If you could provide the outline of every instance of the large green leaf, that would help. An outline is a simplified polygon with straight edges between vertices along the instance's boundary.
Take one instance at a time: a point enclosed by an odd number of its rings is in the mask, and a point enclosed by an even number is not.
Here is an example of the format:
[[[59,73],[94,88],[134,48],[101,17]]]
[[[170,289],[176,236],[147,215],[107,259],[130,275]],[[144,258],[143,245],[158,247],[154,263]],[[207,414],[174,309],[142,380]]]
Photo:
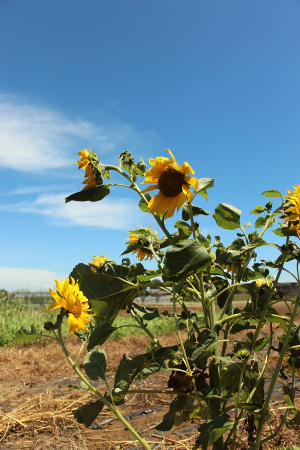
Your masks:
[[[214,351],[216,346],[218,345],[218,341],[212,331],[208,329],[203,329],[198,336],[198,340],[199,344],[191,350],[187,352],[190,357],[191,361],[196,365],[196,367],[202,370],[205,369],[207,362],[208,358],[212,355]]]
[[[240,228],[240,221],[241,211],[237,208],[231,205],[224,203],[218,205],[213,216],[215,219],[219,227],[226,229],[232,230],[238,228]]]
[[[196,240],[184,240],[175,246],[167,250],[164,260],[163,275],[163,279],[167,281],[178,281],[193,273],[205,270],[205,268],[209,266],[211,262],[211,257],[203,245],[202,247]]]
[[[105,185],[99,185],[101,186],[96,186],[91,188],[82,190],[71,195],[66,198],[65,201],[67,203],[71,201],[79,201],[83,202],[88,201],[94,202],[99,201],[106,197],[110,192],[109,186]]]
[[[96,327],[91,334],[88,344],[87,349],[89,351],[98,345],[102,345],[114,331],[118,329],[118,327],[114,327],[108,322],[106,322]]]
[[[184,396],[182,397],[176,397],[170,404],[168,413],[164,414],[163,420],[159,425],[155,427],[156,430],[161,431],[168,431],[173,427],[177,414],[191,408],[194,402],[194,397]]]
[[[138,286],[128,282],[127,277],[130,271],[129,266],[117,264],[113,261],[107,260],[104,265],[100,267],[97,273],[92,272],[88,264],[78,264],[73,270],[70,275],[75,279],[79,279],[80,288],[83,293],[89,300],[96,315],[96,321],[97,325],[107,322],[112,323],[118,313],[124,306],[132,301],[138,295]]]
[[[138,355],[132,359],[127,357],[124,355],[120,363],[115,375],[114,390],[114,394],[119,394],[127,391],[129,387],[133,380],[137,377],[139,373],[151,363],[152,357],[150,354],[142,354]]]
[[[99,377],[104,380],[105,379],[106,363],[106,354],[104,350],[102,349],[95,349],[88,353],[87,353],[84,359],[84,368],[87,375],[91,380],[98,380]]]
[[[196,446],[201,445],[203,450],[207,450],[210,445],[211,445],[221,437],[234,426],[235,422],[231,418],[225,411],[212,420],[210,420],[205,423],[201,424],[198,430],[201,433],[196,442]]]
[[[87,404],[80,407],[73,411],[73,414],[78,423],[83,424],[88,428],[94,421],[102,410],[104,406],[104,404],[99,400],[96,401],[87,403]]]

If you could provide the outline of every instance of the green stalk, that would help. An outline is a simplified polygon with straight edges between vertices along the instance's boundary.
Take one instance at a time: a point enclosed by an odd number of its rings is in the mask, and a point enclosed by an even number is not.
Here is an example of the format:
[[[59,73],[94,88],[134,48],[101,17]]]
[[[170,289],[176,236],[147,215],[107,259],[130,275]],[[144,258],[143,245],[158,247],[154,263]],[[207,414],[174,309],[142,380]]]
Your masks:
[[[265,401],[261,413],[261,417],[258,425],[255,445],[253,446],[253,450],[259,450],[260,446],[262,431],[268,412],[268,408],[273,392],[274,388],[282,366],[285,354],[289,346],[289,339],[294,323],[296,317],[299,304],[300,296],[300,285],[298,280],[299,289],[298,287],[298,294],[293,313],[290,319],[290,321],[282,347],[276,367],[272,377],[271,381]]]
[[[178,319],[176,311],[176,296],[175,283],[173,283],[173,311],[176,328],[182,354],[183,360],[186,366],[188,375],[191,377],[192,382],[194,390],[199,406],[201,412],[203,417],[206,417],[206,412],[204,411],[200,396],[196,386],[196,384],[186,353],[183,341],[182,342],[182,337],[180,332]]]
[[[151,449],[145,440],[131,425],[123,416],[116,407],[116,406],[112,404],[95,388],[91,385],[89,381],[81,372],[78,367],[76,362],[73,361],[68,352],[65,346],[62,336],[61,330],[61,326],[59,326],[58,331],[58,340],[66,357],[66,358],[73,369],[81,379],[89,388],[89,390],[99,398],[104,405],[108,407],[116,416],[138,441],[142,445],[145,450],[151,450]]]
[[[132,316],[138,323],[140,328],[142,328],[145,332],[157,346],[161,347],[161,345],[159,342],[151,332],[148,328],[149,327],[145,326],[143,322],[138,315],[138,313],[137,315],[131,307],[130,312]]]

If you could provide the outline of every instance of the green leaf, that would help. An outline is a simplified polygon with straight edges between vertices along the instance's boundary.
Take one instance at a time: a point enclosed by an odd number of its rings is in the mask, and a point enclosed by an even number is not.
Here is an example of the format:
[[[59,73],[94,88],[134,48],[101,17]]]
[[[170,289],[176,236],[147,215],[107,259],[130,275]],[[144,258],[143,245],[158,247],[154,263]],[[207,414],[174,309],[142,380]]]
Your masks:
[[[137,356],[132,359],[127,357],[124,355],[115,374],[114,391],[113,393],[119,395],[123,392],[126,392],[132,382],[145,367],[150,363],[152,359],[151,355],[147,354],[142,354]]]
[[[148,205],[144,199],[143,200],[142,198],[138,204],[139,208],[144,212],[149,212],[149,210]],[[151,195],[149,193],[145,193],[144,196],[147,199],[148,203],[151,199]]]
[[[256,230],[258,228],[263,228],[261,227],[265,226],[266,222],[267,222],[267,218],[265,217],[260,217],[256,220],[255,225]]]
[[[102,410],[104,406],[104,404],[99,400],[94,401],[96,402],[90,402],[78,408],[74,411],[73,410],[73,414],[78,423],[83,424],[88,428],[94,421]]]
[[[268,191],[264,191],[261,195],[265,195],[267,197],[278,197],[283,198],[281,193],[279,191],[275,190],[266,190]]]
[[[266,211],[266,208],[260,205],[256,206],[251,212],[251,214],[255,214],[256,215],[260,214],[265,211]]]
[[[147,307],[135,304],[134,303],[134,307],[138,312],[138,314],[143,320],[150,321],[159,317],[160,317],[160,314],[157,308],[147,308]]]
[[[163,279],[167,281],[178,281],[196,272],[206,270],[204,269],[211,264],[211,257],[203,245],[202,247],[196,240],[189,240],[187,239],[167,250],[164,258]]]
[[[254,350],[257,352],[264,348],[270,341],[270,336],[267,336],[260,339],[255,342]]]
[[[42,336],[42,335],[41,331],[40,333],[37,332],[35,326],[31,325],[30,330],[30,331],[23,327],[15,333],[14,337],[17,342],[27,342],[35,339]]]
[[[201,433],[196,442],[196,445],[202,445],[203,450],[207,450],[209,446],[213,444],[216,441],[234,426],[235,422],[231,418],[225,411],[212,420],[209,420],[205,423],[201,424],[198,430]]]
[[[190,357],[191,361],[196,365],[196,367],[202,370],[206,367],[207,360],[213,353],[215,349],[216,345],[218,345],[218,341],[212,331],[208,329],[204,329],[198,336],[198,340],[199,344],[190,351],[187,352]]]
[[[186,222],[182,220],[177,220],[174,226],[179,229],[179,234],[184,238],[188,238],[192,233],[192,229],[190,225]]]
[[[99,201],[105,198],[110,192],[109,186],[105,185],[99,185],[101,186],[96,186],[91,188],[80,191],[69,196],[65,199],[66,204],[67,203],[71,201],[79,201],[83,202],[88,201],[94,202]]]
[[[106,363],[106,354],[104,350],[102,349],[95,349],[88,353],[87,353],[84,359],[84,368],[87,375],[91,380],[98,380],[99,377],[104,380],[105,379]]]
[[[194,205],[191,205],[192,209],[192,213],[194,217],[200,215],[209,215],[210,213],[202,208]],[[184,204],[182,208],[182,219],[186,221],[190,219],[189,207],[188,204]]]
[[[101,272],[93,273],[87,264],[78,264],[73,270],[70,275],[75,279],[79,279],[79,283],[80,289],[90,302],[96,315],[96,321],[97,325],[107,322],[111,324],[120,310],[137,296],[138,292],[138,287],[127,281],[127,277],[130,271],[130,267],[118,264],[111,260],[106,260],[103,266],[100,267]]]
[[[213,216],[215,219],[219,227],[226,229],[232,230],[240,227],[240,221],[241,211],[237,208],[228,204],[224,203],[218,205]]]
[[[100,324],[102,325],[96,327],[91,334],[88,344],[87,349],[89,351],[98,345],[102,345],[114,331],[118,329],[118,327],[114,327],[110,325],[111,324],[107,322],[103,324]]]
[[[156,430],[161,431],[168,431],[173,427],[176,416],[178,413],[183,411],[189,408],[191,408],[194,402],[194,398],[186,396],[182,397],[178,397],[173,400],[170,404],[168,413],[164,414],[163,420],[159,425],[155,427]]]
[[[207,189],[208,189],[214,186],[214,179],[210,178],[203,178],[198,180],[198,189],[197,194],[199,194],[203,196],[206,200],[208,200]]]

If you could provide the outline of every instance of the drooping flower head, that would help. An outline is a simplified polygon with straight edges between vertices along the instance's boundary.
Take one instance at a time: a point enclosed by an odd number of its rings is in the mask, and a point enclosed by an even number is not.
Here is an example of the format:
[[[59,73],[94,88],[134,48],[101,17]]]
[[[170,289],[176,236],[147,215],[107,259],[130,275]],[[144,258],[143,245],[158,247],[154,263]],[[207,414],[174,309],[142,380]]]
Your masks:
[[[86,185],[82,190],[94,187],[99,184],[102,184],[103,180],[100,172],[97,167],[99,165],[99,161],[95,153],[84,149],[78,153],[80,160],[75,162],[77,163],[79,169],[81,168],[85,170],[85,180],[81,183]]]
[[[153,256],[152,251],[148,247],[150,243],[157,254],[158,249],[159,249],[157,232],[155,230],[151,231],[152,227],[153,226],[143,229],[149,231],[148,235],[141,235],[130,231],[129,234],[128,242],[126,242],[126,245],[134,244],[135,249],[131,252],[137,255],[137,257],[140,261],[147,260],[152,260]],[[144,228],[137,226],[137,230]]]
[[[165,218],[173,217],[176,207],[178,211],[187,199],[190,203],[194,193],[189,189],[192,185],[196,192],[198,188],[198,179],[187,174],[194,174],[193,170],[187,162],[184,162],[180,168],[170,150],[166,148],[166,151],[171,155],[171,160],[166,157],[157,157],[154,159],[149,159],[149,163],[153,166],[146,172],[145,177],[146,177],[142,184],[146,183],[153,184],[144,190],[143,193],[158,189],[160,192],[151,199],[148,205],[150,213],[163,213],[168,210],[167,214]]]
[[[292,205],[285,209],[285,213],[288,213],[287,217],[285,218],[285,222],[293,222],[290,226],[291,229],[297,232],[297,233],[300,237],[300,185],[296,185],[295,187],[294,185],[294,192],[290,190],[288,190],[288,196],[286,196],[287,201]]]
[[[96,268],[92,266],[100,267],[103,264],[107,258],[107,255],[105,258],[102,253],[100,257],[99,257],[95,255],[93,256],[93,260],[90,264],[93,272],[96,272]]]
[[[79,284],[71,276],[65,280],[60,281],[56,280],[55,281],[57,292],[54,291],[50,288],[49,290],[55,301],[45,309],[47,311],[59,308],[63,308],[67,313],[68,317],[69,333],[76,332],[80,329],[88,332],[89,331],[86,325],[95,314],[88,314],[90,310],[89,307],[88,300],[79,289]]]

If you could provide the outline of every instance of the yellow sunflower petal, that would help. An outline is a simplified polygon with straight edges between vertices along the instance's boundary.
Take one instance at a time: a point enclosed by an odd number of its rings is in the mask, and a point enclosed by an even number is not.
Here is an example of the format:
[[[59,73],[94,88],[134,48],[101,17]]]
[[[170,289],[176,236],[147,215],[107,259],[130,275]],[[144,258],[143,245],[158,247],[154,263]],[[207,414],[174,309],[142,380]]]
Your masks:
[[[71,334],[73,332],[78,332],[79,328],[79,325],[78,320],[73,314],[69,314],[68,319],[69,330],[69,334]]]
[[[189,173],[192,173],[194,175],[195,172],[193,170],[190,165],[186,162],[184,162],[181,167],[180,170],[180,172],[186,175]]]
[[[142,193],[150,192],[151,191],[159,188],[158,185],[154,185],[152,186],[148,186],[147,188],[142,191]]]
[[[54,309],[61,308],[61,306],[56,302],[55,302],[51,304],[46,308],[46,311],[49,311]]]
[[[148,204],[150,214],[156,212],[161,213],[165,212],[168,208],[168,207],[170,200],[169,198],[164,196],[162,193],[158,193],[157,195],[152,198]]]
[[[198,189],[198,179],[196,177],[192,177],[186,176],[184,179],[187,183],[193,186],[196,192]]]

